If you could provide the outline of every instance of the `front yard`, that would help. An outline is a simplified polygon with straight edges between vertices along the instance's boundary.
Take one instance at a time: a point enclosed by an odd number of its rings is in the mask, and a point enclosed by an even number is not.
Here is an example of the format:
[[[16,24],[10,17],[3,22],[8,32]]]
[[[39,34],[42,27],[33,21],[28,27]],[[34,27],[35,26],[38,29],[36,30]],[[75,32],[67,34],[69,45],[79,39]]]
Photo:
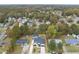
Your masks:
[[[22,47],[20,45],[16,45],[15,48],[15,52],[14,50],[13,54],[20,54],[22,51]]]
[[[33,49],[33,53],[36,54],[40,53],[40,48],[36,46],[34,46]]]
[[[4,28],[0,28],[0,32],[4,32],[6,30]]]
[[[71,53],[77,52],[78,54],[79,50],[79,47],[75,46],[65,46],[67,50],[67,52],[73,52]]]

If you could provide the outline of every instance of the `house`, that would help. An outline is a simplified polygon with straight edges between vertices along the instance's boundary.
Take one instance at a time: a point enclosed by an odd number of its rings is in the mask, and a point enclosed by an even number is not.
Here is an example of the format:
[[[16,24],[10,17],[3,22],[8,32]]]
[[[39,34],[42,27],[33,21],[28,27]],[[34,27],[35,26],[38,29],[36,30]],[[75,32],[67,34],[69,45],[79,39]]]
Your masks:
[[[43,38],[39,36],[35,36],[33,37],[34,43],[35,44],[41,46],[45,44],[43,43],[45,43]]]
[[[74,24],[78,23],[76,22],[79,21],[79,17],[75,17],[74,19],[73,17],[74,23]]]
[[[32,27],[33,23],[33,20],[29,19],[27,22],[27,25],[30,27]]]
[[[8,19],[8,22],[14,21],[12,22],[16,22],[16,18],[14,17],[8,17],[7,21]]]
[[[58,16],[62,16],[62,11],[58,10],[56,10],[52,13]]]
[[[55,39],[55,41],[57,44],[61,42],[62,44],[62,40],[59,39]]]
[[[19,27],[23,25],[26,21],[27,23],[27,19],[25,17],[21,18],[20,16],[17,20],[19,23]]]
[[[76,35],[76,38],[79,39],[79,35]]]
[[[75,45],[79,44],[79,40],[77,39],[65,39],[66,44],[73,45]]]
[[[50,21],[46,21],[46,23],[48,26],[51,22]]]
[[[76,35],[74,34],[71,35],[75,38],[76,38]]]
[[[28,43],[28,40],[22,39],[20,39],[16,41],[16,44],[23,44]]]
[[[0,23],[0,28],[3,28],[4,27],[4,23]]]
[[[4,39],[6,39],[4,38],[8,36],[4,33],[0,33],[0,41],[2,41]]]

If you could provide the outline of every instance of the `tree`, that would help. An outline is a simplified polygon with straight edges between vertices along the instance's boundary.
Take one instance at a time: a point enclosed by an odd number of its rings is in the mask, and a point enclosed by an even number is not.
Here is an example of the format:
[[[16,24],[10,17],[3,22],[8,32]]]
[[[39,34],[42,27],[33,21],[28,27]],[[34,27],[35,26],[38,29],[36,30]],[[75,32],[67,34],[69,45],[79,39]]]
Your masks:
[[[16,23],[12,26],[14,28],[8,28],[6,31],[7,35],[11,38],[18,38],[19,36],[19,25],[20,24]]]
[[[20,27],[20,35],[25,35],[29,34],[29,29],[27,25],[24,25]]]
[[[49,26],[47,30],[47,33],[50,38],[55,38],[56,34],[57,34],[57,30],[56,25],[52,25],[54,24],[50,25]]]
[[[41,24],[41,26],[40,24],[38,29],[39,33],[44,34],[46,33],[48,27],[49,26],[45,24]]]
[[[58,45],[58,49],[62,49],[62,45],[63,46],[61,42],[59,42]]]
[[[13,32],[13,36],[11,37],[19,38],[19,23],[16,23],[12,30]]]
[[[65,35],[69,33],[69,29],[70,29],[68,25],[68,24],[63,23],[59,23],[58,25],[57,23],[57,30],[60,36],[61,35]]]
[[[56,45],[55,40],[51,40],[48,44],[48,51],[51,52],[51,53],[56,51]]]
[[[79,34],[79,26],[75,24],[72,24],[70,28],[71,28],[70,31],[71,34]]]
[[[58,53],[62,53],[63,51],[63,45],[60,41],[57,45],[58,50],[57,48],[58,52]]]
[[[56,24],[57,23],[59,18],[57,17],[59,16],[54,15],[50,15],[50,19],[51,23],[52,23]]]
[[[19,38],[20,37],[19,34],[19,24],[17,23],[15,23],[15,27],[14,25],[12,29],[8,29],[7,31],[7,35],[11,38],[12,38],[11,43],[11,45],[8,51],[10,53],[12,53],[14,50],[15,45],[16,47],[16,42]]]
[[[79,8],[66,8],[68,9],[64,9],[64,14],[68,16],[75,14],[75,15],[79,16]]]

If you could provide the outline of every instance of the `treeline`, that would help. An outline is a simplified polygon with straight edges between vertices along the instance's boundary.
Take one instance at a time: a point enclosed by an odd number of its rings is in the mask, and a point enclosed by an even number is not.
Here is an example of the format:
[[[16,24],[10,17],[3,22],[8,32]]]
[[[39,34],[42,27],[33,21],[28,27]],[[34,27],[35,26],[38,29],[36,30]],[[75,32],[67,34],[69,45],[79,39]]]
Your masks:
[[[53,12],[57,10],[58,9],[50,9],[44,10],[46,9],[42,10],[44,9],[39,9],[25,8],[1,8],[0,11],[0,22],[4,22],[4,21],[6,18],[12,16],[10,17],[15,17],[16,18],[24,16],[31,19],[35,19],[46,20],[44,21],[49,20],[51,21],[54,20],[55,19],[56,20],[61,17],[58,16],[53,14]],[[79,8],[69,8],[61,10],[58,11],[62,11],[62,16],[67,16],[75,14],[75,15],[79,16]],[[51,19],[52,19],[52,20],[51,20]]]
[[[71,15],[75,14],[75,15],[79,16],[79,8],[67,8],[69,9],[64,9],[63,13],[65,13],[63,14],[67,16]]]

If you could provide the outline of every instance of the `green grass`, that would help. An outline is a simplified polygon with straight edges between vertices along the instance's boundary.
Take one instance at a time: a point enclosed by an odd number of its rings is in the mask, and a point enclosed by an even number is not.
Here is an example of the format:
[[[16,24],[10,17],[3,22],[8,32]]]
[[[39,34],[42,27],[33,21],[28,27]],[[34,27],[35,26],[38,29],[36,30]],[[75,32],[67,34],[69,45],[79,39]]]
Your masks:
[[[79,48],[75,46],[66,46],[67,52],[79,52]]]
[[[7,38],[4,39],[4,42],[9,42],[13,39],[7,37]]]
[[[0,32],[4,32],[6,30],[4,28],[0,28]]]
[[[33,52],[34,54],[38,54],[40,52],[40,48],[35,46],[34,45]]]
[[[15,48],[14,52],[12,53],[15,54],[20,54],[22,51],[22,47],[20,45],[16,45]]]
[[[3,51],[4,53],[4,50],[1,46],[0,48],[0,55]]]
[[[20,45],[16,45],[15,47],[15,51],[12,53],[15,54],[21,53],[22,49]],[[12,45],[8,44],[10,45],[6,45],[3,47],[3,51],[7,51],[10,47]],[[8,38],[4,39],[4,42],[10,43],[12,39],[7,37]]]
[[[10,44],[8,45],[7,43],[10,43],[10,42],[11,38],[8,38],[4,39],[4,43],[5,41],[6,43],[5,45],[1,47],[0,48],[0,53],[1,53],[8,50],[10,46]]]
[[[65,39],[74,39],[74,38],[71,34],[70,36]]]
[[[8,44],[5,45],[1,47],[0,48],[0,53],[1,53],[9,49],[10,45],[6,45]],[[3,40],[5,41],[3,42],[8,42],[6,43],[10,42],[11,38],[7,38]]]

